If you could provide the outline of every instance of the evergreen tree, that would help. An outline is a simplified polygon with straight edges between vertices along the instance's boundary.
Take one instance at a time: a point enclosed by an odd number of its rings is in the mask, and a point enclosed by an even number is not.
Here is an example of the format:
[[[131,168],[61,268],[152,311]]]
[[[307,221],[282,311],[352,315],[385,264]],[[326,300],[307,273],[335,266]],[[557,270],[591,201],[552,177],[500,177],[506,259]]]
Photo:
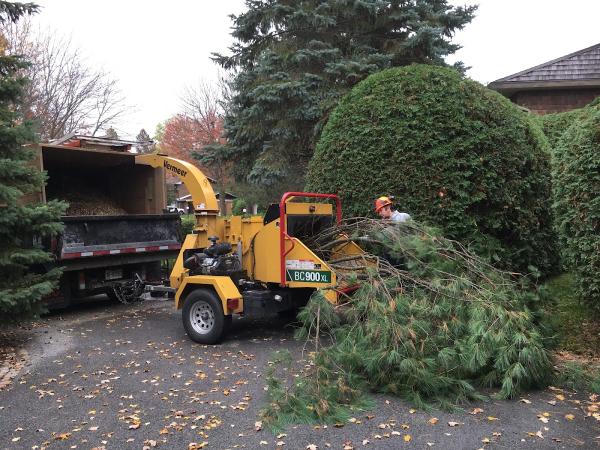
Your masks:
[[[45,271],[43,266],[51,261],[51,255],[43,251],[37,243],[60,230],[59,218],[64,210],[64,205],[56,202],[24,205],[23,196],[39,190],[44,181],[43,174],[32,163],[34,152],[22,146],[34,141],[35,135],[31,122],[23,121],[19,107],[25,80],[18,75],[27,64],[19,58],[2,54],[0,58],[0,321],[6,321],[34,315],[41,310],[40,300],[56,288],[60,270]],[[37,5],[0,2],[0,22],[17,21],[22,15],[36,13]]]
[[[289,0],[247,0],[248,11],[233,17],[233,36],[236,40],[229,56],[215,54],[213,59],[224,68],[237,70],[237,74],[231,83],[235,94],[228,105],[225,125],[228,144],[234,150],[236,179],[244,179],[265,186],[273,186],[284,180],[296,189],[302,186],[306,166],[311,156],[322,125],[340,97],[355,84],[370,74],[391,66],[400,66],[417,62],[444,65],[444,57],[455,52],[460,47],[451,42],[452,35],[472,20],[476,6],[453,7],[445,0],[312,0],[300,2]]]
[[[139,153],[151,153],[154,149],[155,146],[153,141],[145,130],[146,129],[141,129],[137,136],[136,135],[136,140],[138,143],[136,147]]]
[[[114,128],[110,127],[106,130],[104,138],[111,139],[117,140],[121,138],[119,136],[118,134]]]

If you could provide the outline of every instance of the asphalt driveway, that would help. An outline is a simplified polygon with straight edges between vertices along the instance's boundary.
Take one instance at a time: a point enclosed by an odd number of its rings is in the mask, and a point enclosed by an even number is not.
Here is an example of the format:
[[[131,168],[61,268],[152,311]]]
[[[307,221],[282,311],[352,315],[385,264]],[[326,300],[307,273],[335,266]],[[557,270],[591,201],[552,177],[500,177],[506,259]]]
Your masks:
[[[52,315],[38,323],[12,332],[21,349],[28,352],[27,362],[9,386],[0,392],[0,449],[161,449],[270,449],[434,448],[443,449],[517,448],[600,448],[600,422],[592,415],[599,402],[598,397],[552,389],[530,393],[519,400],[490,402],[474,404],[457,413],[415,411],[410,405],[393,397],[375,395],[377,405],[372,411],[362,412],[342,426],[293,425],[276,435],[257,423],[265,397],[264,371],[275,350],[289,349],[302,365],[302,344],[293,340],[293,328],[280,318],[252,322],[246,319],[235,319],[230,336],[220,345],[208,347],[193,343],[184,333],[179,312],[174,310],[171,302],[156,300],[133,305],[100,303]]]

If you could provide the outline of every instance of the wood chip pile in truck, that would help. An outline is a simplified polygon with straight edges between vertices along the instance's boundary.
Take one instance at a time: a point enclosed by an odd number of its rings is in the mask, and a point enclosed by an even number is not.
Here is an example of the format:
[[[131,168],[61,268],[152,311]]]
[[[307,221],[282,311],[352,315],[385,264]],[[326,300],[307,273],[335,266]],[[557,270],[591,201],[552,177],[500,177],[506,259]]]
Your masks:
[[[159,282],[161,278],[161,261],[176,257],[180,248],[181,229],[179,214],[165,213],[166,195],[164,170],[135,163],[135,154],[131,150],[133,142],[84,136],[69,136],[53,143],[37,145],[37,157],[35,163],[49,175],[46,186],[38,192],[28,196],[24,201],[66,200],[70,206],[63,218],[64,230],[57,238],[39,244],[55,255],[53,264],[64,267],[60,288],[48,301],[50,307],[65,306],[76,299],[99,293],[105,293],[122,301],[130,301],[138,297],[144,282]]]

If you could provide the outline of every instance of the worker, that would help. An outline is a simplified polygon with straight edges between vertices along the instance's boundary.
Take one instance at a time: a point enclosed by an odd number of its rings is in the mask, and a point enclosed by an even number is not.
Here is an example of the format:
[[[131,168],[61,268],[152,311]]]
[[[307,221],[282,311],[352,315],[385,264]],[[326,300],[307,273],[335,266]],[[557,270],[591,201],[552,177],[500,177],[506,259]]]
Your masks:
[[[398,223],[407,221],[411,219],[410,215],[408,213],[400,212],[392,208],[393,202],[391,198],[387,196],[380,196],[375,202],[375,212],[383,219],[390,220]]]

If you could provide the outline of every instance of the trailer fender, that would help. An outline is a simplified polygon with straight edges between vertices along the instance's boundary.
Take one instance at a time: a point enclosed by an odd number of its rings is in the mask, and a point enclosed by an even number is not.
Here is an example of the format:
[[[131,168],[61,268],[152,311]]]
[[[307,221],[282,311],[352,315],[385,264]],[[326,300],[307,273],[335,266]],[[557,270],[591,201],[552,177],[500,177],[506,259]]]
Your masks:
[[[234,313],[239,313],[243,311],[243,299],[241,294],[229,276],[193,275],[184,278],[175,295],[175,304],[177,309],[182,309],[186,295],[193,290],[199,288],[212,288],[218,296],[222,303],[224,313],[227,315]]]

